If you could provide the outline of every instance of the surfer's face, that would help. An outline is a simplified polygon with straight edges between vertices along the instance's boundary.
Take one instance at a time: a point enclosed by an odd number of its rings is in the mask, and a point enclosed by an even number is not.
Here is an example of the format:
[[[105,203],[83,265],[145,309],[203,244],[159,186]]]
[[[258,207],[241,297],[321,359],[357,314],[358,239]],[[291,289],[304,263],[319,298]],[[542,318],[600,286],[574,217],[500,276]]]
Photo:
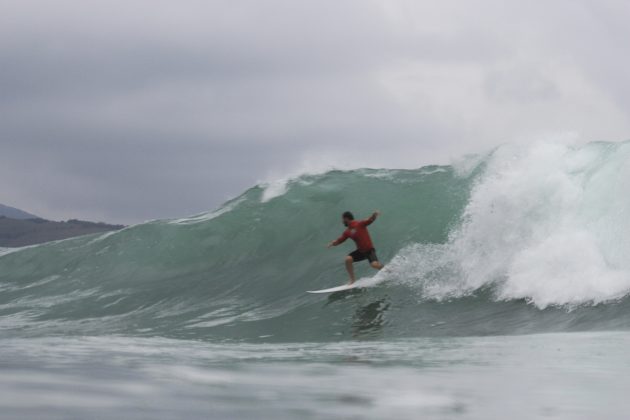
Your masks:
[[[349,225],[350,221],[350,220],[346,218],[342,218],[342,221],[343,225],[347,227]]]

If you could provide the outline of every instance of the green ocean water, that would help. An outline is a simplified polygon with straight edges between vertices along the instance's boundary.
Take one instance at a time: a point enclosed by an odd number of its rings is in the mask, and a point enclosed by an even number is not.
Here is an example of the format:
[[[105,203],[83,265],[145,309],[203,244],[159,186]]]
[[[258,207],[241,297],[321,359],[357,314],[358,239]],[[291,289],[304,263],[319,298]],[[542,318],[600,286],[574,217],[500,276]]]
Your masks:
[[[620,349],[630,338],[630,221],[630,143],[596,143],[575,147],[552,143],[500,147],[486,155],[466,158],[450,166],[430,166],[417,169],[364,169],[310,174],[256,186],[211,212],[179,219],[151,221],[113,233],[82,237],[21,249],[0,251],[0,360],[1,386],[5,418],[132,418],[385,418],[389,412],[405,418],[500,418],[513,404],[525,417],[586,418],[605,411],[609,418],[622,418],[627,409],[614,390],[628,382],[618,377],[609,388],[594,387],[601,379],[629,361]],[[353,249],[350,242],[328,251],[324,245],[341,234],[340,214],[347,209],[365,217],[378,208],[383,214],[370,228],[379,255],[388,268],[377,274],[365,264],[357,266],[359,276],[375,278],[373,287],[330,295],[310,295],[304,291],[332,287],[347,281],[342,258]],[[501,392],[501,376],[530,385],[544,380],[549,385],[542,394],[511,384]],[[509,399],[508,390],[522,394],[522,400]],[[130,393],[116,393],[117,385]],[[491,394],[503,395],[500,403]]]

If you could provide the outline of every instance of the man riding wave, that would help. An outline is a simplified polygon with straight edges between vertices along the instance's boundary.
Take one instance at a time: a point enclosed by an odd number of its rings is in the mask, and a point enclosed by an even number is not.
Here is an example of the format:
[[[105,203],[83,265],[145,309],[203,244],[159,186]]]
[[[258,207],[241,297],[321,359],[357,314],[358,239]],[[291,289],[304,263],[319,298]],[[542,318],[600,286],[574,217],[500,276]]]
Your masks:
[[[353,263],[367,259],[372,268],[379,270],[385,266],[379,262],[369,233],[367,227],[375,221],[380,214],[377,210],[369,218],[358,221],[354,220],[354,216],[351,212],[347,211],[342,214],[342,222],[347,228],[339,238],[329,243],[328,248],[339,245],[349,238],[353,239],[357,246],[357,249],[346,256],[345,261],[346,268],[350,277],[349,285],[355,282]]]

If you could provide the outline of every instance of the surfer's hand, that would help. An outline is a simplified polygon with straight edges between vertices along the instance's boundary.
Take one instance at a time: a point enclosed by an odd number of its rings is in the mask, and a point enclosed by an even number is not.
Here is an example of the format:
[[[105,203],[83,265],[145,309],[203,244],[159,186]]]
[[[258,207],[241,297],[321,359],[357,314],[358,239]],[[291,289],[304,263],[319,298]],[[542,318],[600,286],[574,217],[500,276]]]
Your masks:
[[[373,213],[372,217],[375,219],[379,216],[380,216],[381,212],[378,210],[377,210]]]
[[[330,242],[327,244],[327,248],[330,248],[334,246],[334,242]]]

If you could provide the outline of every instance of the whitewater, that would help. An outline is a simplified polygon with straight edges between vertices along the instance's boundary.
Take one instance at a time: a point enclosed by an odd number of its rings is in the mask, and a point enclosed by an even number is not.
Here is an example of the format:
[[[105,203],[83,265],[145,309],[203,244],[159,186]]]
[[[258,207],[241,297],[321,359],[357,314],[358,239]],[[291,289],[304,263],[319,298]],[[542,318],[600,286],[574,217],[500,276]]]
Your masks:
[[[630,143],[593,142],[576,147],[548,141],[523,145],[506,145],[454,164],[408,169],[333,170],[257,185],[213,211],[180,219],[151,221],[118,231],[0,252],[0,418],[480,418],[567,418],[625,418],[629,407],[619,390],[628,385],[629,358],[624,350],[630,340]],[[370,228],[379,256],[388,268],[376,274],[366,264],[357,266],[359,276],[373,276],[371,287],[325,296],[304,293],[345,283],[343,256],[352,250],[350,243],[327,251],[326,244],[341,234],[340,214],[348,210],[365,217],[378,208],[383,214]]]

